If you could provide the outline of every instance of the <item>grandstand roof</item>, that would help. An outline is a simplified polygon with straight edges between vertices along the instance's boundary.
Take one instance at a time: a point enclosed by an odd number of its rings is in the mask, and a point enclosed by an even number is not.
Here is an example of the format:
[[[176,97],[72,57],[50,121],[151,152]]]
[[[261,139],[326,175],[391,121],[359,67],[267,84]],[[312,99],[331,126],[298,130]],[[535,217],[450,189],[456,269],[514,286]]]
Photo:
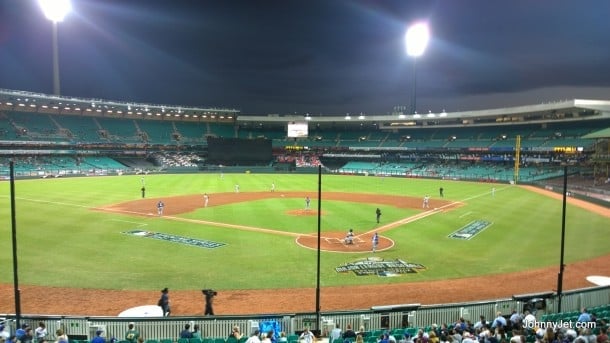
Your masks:
[[[121,117],[144,117],[148,116],[162,118],[167,117],[176,120],[186,120],[194,118],[200,118],[223,119],[231,119],[238,114],[240,110],[229,108],[203,107],[139,103],[91,98],[90,99],[66,96],[51,95],[17,90],[0,89],[0,108],[26,108],[32,112],[38,112],[62,114],[81,114],[87,112],[103,114],[110,114]]]
[[[582,138],[585,139],[591,139],[606,138],[610,138],[610,128],[607,128],[602,130],[594,132],[591,133],[583,136]]]
[[[392,122],[396,125],[427,121],[434,121],[435,125],[445,125],[458,124],[463,125],[476,124],[476,120],[481,118],[494,119],[492,122],[496,123],[501,122],[524,123],[524,118],[529,121],[538,120],[577,120],[610,118],[610,100],[573,99],[532,105],[510,107],[472,111],[450,112],[419,114],[407,114],[400,112],[384,115],[368,115],[360,114],[332,115],[306,116],[272,114],[264,116],[257,116],[241,115],[237,118],[237,122],[249,122],[272,123],[296,121],[301,121],[305,120],[316,123],[345,122],[359,123],[364,122]]]

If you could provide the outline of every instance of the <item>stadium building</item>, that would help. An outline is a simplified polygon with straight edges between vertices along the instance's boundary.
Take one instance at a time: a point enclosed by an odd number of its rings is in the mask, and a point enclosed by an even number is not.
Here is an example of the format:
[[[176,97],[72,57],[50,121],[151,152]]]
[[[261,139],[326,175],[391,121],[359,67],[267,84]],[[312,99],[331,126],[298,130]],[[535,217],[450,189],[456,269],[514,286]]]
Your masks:
[[[354,175],[460,181],[464,180],[506,185],[525,183],[562,193],[562,178],[569,175],[569,195],[608,207],[610,199],[610,100],[569,100],[524,106],[474,111],[409,114],[396,109],[388,114],[332,115],[251,115],[235,109],[135,103],[68,97],[0,89],[0,155],[2,177],[9,180],[12,164],[17,179],[176,173],[286,173]],[[6,330],[14,333],[23,322],[34,328],[42,321],[50,331],[65,330],[73,343],[89,342],[99,330],[115,336],[121,342],[128,323],[134,321],[147,343],[238,343],[225,338],[235,325],[246,335],[253,330],[274,330],[287,332],[287,342],[296,343],[303,327],[312,327],[325,340],[335,325],[359,327],[366,343],[376,343],[379,336],[386,332],[400,338],[416,335],[419,329],[429,332],[437,322],[454,325],[458,318],[474,322],[481,314],[492,320],[499,311],[508,317],[512,311],[536,313],[537,320],[552,322],[576,322],[582,307],[586,307],[598,314],[597,333],[610,321],[610,285],[566,291],[557,297],[556,290],[515,295],[510,298],[443,304],[402,303],[355,309],[346,304],[345,310],[310,313],[284,313],[235,316],[194,316],[155,318],[143,314],[112,317],[7,313],[3,315]],[[182,340],[176,335],[186,325],[199,324],[205,337],[197,340]],[[536,341],[535,332],[527,331],[525,341]]]

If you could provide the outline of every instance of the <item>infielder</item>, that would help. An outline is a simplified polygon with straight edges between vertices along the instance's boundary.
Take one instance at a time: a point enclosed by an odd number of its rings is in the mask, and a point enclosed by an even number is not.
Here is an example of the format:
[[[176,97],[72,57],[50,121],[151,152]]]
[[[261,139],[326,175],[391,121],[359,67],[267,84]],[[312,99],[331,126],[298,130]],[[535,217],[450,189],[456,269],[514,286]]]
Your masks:
[[[163,215],[164,207],[164,203],[160,200],[157,204],[157,208],[158,214],[159,216]]]

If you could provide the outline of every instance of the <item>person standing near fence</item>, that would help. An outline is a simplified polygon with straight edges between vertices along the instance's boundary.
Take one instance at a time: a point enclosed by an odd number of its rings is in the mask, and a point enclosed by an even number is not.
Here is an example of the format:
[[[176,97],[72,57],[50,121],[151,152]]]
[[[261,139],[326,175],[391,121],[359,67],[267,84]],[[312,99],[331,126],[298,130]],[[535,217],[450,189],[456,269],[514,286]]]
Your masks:
[[[169,316],[171,312],[170,306],[170,302],[168,292],[169,292],[168,288],[164,288],[161,292],[162,293],[160,298],[158,302],[158,306],[162,307],[163,316]]]

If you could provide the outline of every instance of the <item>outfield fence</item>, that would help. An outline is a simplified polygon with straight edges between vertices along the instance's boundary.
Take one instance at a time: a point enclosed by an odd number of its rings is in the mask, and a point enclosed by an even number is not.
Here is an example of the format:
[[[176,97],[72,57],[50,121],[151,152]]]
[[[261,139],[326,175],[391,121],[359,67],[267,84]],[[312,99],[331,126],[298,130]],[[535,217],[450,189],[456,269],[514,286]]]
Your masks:
[[[350,325],[356,330],[372,331],[386,329],[391,330],[401,328],[424,328],[433,324],[454,323],[460,318],[474,322],[482,315],[488,318],[495,318],[497,311],[508,317],[513,310],[522,312],[526,309],[531,309],[539,320],[545,314],[578,311],[584,307],[589,308],[610,304],[610,286],[600,286],[569,291],[564,293],[561,299],[561,311],[559,311],[559,298],[552,292],[515,295],[511,298],[486,301],[431,305],[399,304],[384,306],[375,306],[370,309],[320,313],[319,318],[316,313],[268,314],[238,316],[232,315],[142,318],[106,317],[91,316],[43,315],[28,314],[17,317],[13,314],[5,314],[0,319],[6,323],[9,330],[14,333],[18,325],[27,324],[34,328],[38,326],[38,322],[44,322],[49,332],[48,340],[55,340],[55,329],[62,328],[73,341],[87,341],[93,338],[97,330],[103,330],[107,338],[114,337],[122,341],[129,322],[133,322],[145,340],[167,340],[163,343],[177,342],[180,332],[186,324],[190,324],[191,330],[196,323],[200,326],[202,335],[209,343],[221,343],[219,339],[226,338],[234,326],[238,326],[244,334],[248,335],[266,324],[273,323],[275,327],[289,335],[295,335],[306,327],[314,328],[321,336],[326,336],[337,323],[342,329]]]

